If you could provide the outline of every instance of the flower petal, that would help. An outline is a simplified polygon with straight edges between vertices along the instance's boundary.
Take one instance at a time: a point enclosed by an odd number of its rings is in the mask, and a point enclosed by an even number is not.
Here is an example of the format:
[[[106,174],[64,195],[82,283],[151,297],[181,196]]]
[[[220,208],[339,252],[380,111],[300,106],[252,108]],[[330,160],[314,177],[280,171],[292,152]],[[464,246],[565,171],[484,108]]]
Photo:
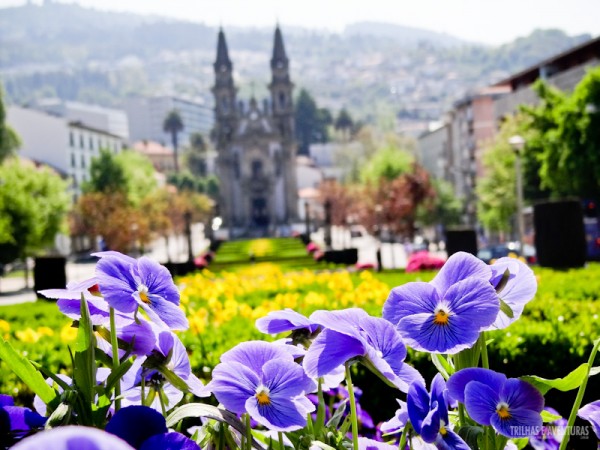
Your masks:
[[[411,385],[408,391],[407,400],[408,416],[413,427],[418,434],[421,434],[422,423],[427,416],[430,410],[430,397],[424,384],[416,383]]]
[[[347,309],[334,311],[318,310],[311,314],[309,320],[326,328],[337,332],[353,336],[356,336],[360,330],[359,325],[360,320],[369,316],[362,308],[349,308]]]
[[[311,345],[308,350],[303,362],[303,366],[307,374],[312,377],[318,377],[326,375],[332,372],[347,361],[353,357],[365,354],[366,349],[364,345],[360,340],[348,335],[325,329],[319,335]]]
[[[133,447],[138,448],[144,441],[153,435],[168,432],[165,419],[160,413],[146,406],[130,406],[122,408],[116,412],[106,426],[106,431],[121,438]]]
[[[458,252],[451,255],[435,277],[430,283],[433,287],[434,286],[442,296],[452,285],[458,282],[471,277],[478,278],[485,281],[489,281],[491,277],[491,270],[489,266],[475,256],[465,252]]]
[[[446,387],[451,398],[462,403],[465,403],[465,399],[464,394],[466,386],[472,381],[477,381],[488,386],[497,392],[499,392],[507,379],[505,375],[485,368],[466,368],[457,372],[450,377],[446,383]]]
[[[304,411],[304,407],[299,409],[293,400],[281,398],[273,399],[269,405],[259,405],[256,398],[252,397],[247,399],[245,404],[245,408],[253,419],[262,425],[272,430],[279,431],[292,431],[300,429],[307,425],[307,416]]]
[[[383,307],[383,318],[395,325],[403,318],[411,315],[425,313],[432,313],[438,305],[439,299],[439,293],[431,284],[422,282],[410,282],[392,289]]]
[[[259,374],[262,372],[262,368],[269,360],[282,358],[293,362],[293,357],[282,346],[263,341],[247,341],[239,344],[230,350],[221,355],[221,362],[225,363],[234,362],[240,363],[251,369],[254,373]]]
[[[129,313],[137,310],[137,303],[132,294],[136,291],[137,287],[133,279],[133,274],[136,270],[135,265],[125,261],[117,257],[108,256],[101,259],[96,266],[96,276],[102,294],[107,303],[118,311]]]
[[[457,316],[470,323],[469,328],[479,331],[493,323],[498,315],[500,305],[498,297],[494,289],[487,281],[475,278],[471,278],[456,283],[448,289],[444,298],[448,302],[451,314]],[[451,322],[454,317],[450,317]]]
[[[185,330],[189,328],[188,320],[184,312],[178,306],[171,302],[165,300],[161,297],[154,295],[148,295],[150,303],[149,304],[144,302],[139,299],[139,295],[136,291],[134,295],[138,300],[139,305],[144,309],[153,322],[167,327],[172,330]]]
[[[211,380],[207,387],[215,396],[219,402],[223,404],[225,408],[237,414],[241,414],[246,412],[245,406],[246,402],[250,397],[255,400],[256,389],[259,385],[261,381],[258,375],[250,368],[236,361],[218,364],[213,371]]]
[[[121,439],[109,433],[98,429],[80,426],[61,426],[35,434],[21,441],[11,448],[15,450],[68,450],[75,449],[98,450],[133,450],[135,449]]]
[[[506,381],[500,394],[501,399],[507,403],[510,407],[511,412],[522,409],[531,410],[540,414],[544,407],[544,398],[540,391],[527,382],[522,380],[511,378]]]
[[[298,364],[292,361],[276,359],[267,362],[262,369],[263,376],[261,381],[270,389],[270,393],[273,398],[278,397],[290,398],[316,390],[316,386],[313,380],[306,375],[302,367]]]
[[[167,268],[154,261],[149,258],[144,256],[138,260],[138,270],[142,282],[148,289],[149,293],[159,296],[165,300],[179,306],[180,295],[176,285],[174,283],[171,275]]]
[[[491,387],[478,381],[472,381],[466,385],[464,396],[464,400],[465,406],[470,417],[481,425],[490,425],[493,416],[499,417],[496,411],[497,406],[499,402],[499,393],[491,388]]]
[[[289,309],[271,312],[266,316],[258,319],[255,325],[258,330],[266,334],[276,334],[304,328],[308,329],[310,333],[315,332],[319,325],[312,323],[309,319],[293,310]]]
[[[200,450],[199,445],[191,439],[178,432],[167,432],[169,433],[158,434],[153,436],[144,442],[140,448],[140,450],[162,450],[166,449],[171,450]]]
[[[511,418],[502,420],[497,414],[494,414],[491,419],[491,424],[497,432],[507,437],[527,437],[535,434],[542,428],[543,422],[540,414],[530,410],[523,409],[516,411],[511,411]]]

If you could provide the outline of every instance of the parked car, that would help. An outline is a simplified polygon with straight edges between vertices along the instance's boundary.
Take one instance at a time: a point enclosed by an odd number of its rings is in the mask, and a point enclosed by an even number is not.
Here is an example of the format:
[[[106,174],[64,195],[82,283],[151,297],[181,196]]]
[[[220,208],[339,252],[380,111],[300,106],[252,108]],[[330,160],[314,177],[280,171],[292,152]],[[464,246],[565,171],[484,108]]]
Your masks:
[[[478,251],[477,257],[488,264],[499,258],[508,256],[512,254],[518,257],[522,256],[528,264],[536,264],[536,256],[535,247],[528,244],[524,244],[522,253],[519,247],[519,243],[513,242],[501,244],[485,247]]]

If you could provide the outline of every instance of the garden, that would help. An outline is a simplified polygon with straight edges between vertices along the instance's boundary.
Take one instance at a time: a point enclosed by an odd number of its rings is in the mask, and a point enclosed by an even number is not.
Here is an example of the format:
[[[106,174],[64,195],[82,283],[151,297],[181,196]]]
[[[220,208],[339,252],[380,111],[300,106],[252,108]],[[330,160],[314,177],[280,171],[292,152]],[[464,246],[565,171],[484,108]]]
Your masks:
[[[145,319],[129,324],[142,327],[134,333],[123,327],[113,342],[110,330],[120,328],[125,315],[119,312],[115,323],[104,324],[90,284],[58,293],[60,310],[54,301],[0,307],[0,332],[5,341],[0,364],[0,392],[11,396],[19,407],[3,406],[4,410],[39,407],[40,388],[32,380],[32,371],[55,380],[47,394],[50,416],[46,429],[69,423],[107,428],[135,404],[153,406],[166,417],[168,427],[186,432],[185,445],[215,445],[228,448],[249,446],[342,448],[353,443],[362,446],[409,445],[413,448],[470,448],[523,448],[528,443],[534,448],[560,448],[551,431],[543,438],[510,432],[478,418],[476,409],[463,397],[456,412],[447,398],[459,376],[480,363],[489,368],[489,372],[533,387],[545,395],[545,406],[553,409],[537,415],[550,424],[569,418],[572,429],[587,429],[584,421],[571,416],[574,401],[582,406],[600,398],[600,384],[591,380],[586,389],[576,390],[598,371],[589,360],[599,328],[600,264],[592,263],[583,268],[564,271],[533,267],[530,283],[537,284],[534,298],[526,305],[520,318],[503,329],[485,331],[469,345],[429,350],[404,331],[405,348],[393,327],[383,329],[376,355],[389,353],[390,342],[397,340],[403,351],[396,350],[400,361],[384,363],[368,353],[361,357],[360,352],[341,362],[346,372],[324,371],[319,362],[310,370],[320,389],[308,388],[307,374],[298,375],[294,357],[311,361],[311,349],[329,345],[318,336],[347,336],[335,345],[352,348],[343,324],[352,312],[366,334],[369,329],[361,324],[368,318],[379,327],[390,324],[391,289],[399,295],[411,286],[435,285],[438,272],[357,271],[330,264],[316,263],[299,240],[281,238],[223,243],[209,269],[174,279],[180,294],[179,310],[169,328],[187,328],[159,339],[171,342],[159,359],[156,348],[146,356],[136,352],[146,339]],[[297,406],[307,417],[277,424],[277,417],[264,413],[276,389],[257,391],[258,410],[235,406],[227,396],[231,374],[227,356],[239,348],[262,355],[272,347],[256,349],[251,345],[281,346],[276,339],[290,335],[293,358],[284,377],[296,377],[307,393],[314,392],[314,405]],[[95,356],[98,364],[96,397],[85,409],[73,398],[83,397],[79,369],[86,347],[81,345],[87,315],[90,336],[99,344]],[[139,362],[154,375],[147,375],[146,396],[128,397],[113,391],[115,385],[128,385],[127,373]],[[570,436],[572,448],[594,448],[595,437],[591,433]],[[405,400],[430,398],[419,420],[409,406],[407,421]],[[509,297],[515,286],[507,268],[495,288]],[[152,310],[140,308],[140,317],[152,319],[152,336],[165,334]],[[395,373],[395,364],[411,365],[411,383]],[[178,371],[169,361],[179,351],[178,361],[189,358],[188,371]],[[136,262],[109,254],[100,259],[120,266]],[[131,446],[135,448],[189,448],[167,440],[154,447]],[[423,422],[437,422],[436,438],[431,440]],[[500,267],[523,269],[524,264],[513,261]],[[151,420],[143,413],[126,421]],[[156,372],[161,374],[163,382],[155,390]],[[389,420],[394,417],[402,423],[393,430]],[[137,332],[138,343],[123,344]],[[243,376],[245,369],[235,366],[235,377]],[[378,338],[371,336],[366,341],[377,347]],[[120,346],[116,360],[110,344]],[[435,317],[444,320],[444,309],[438,309]],[[518,426],[539,426],[538,422],[524,422]],[[465,266],[482,264],[466,258]],[[214,397],[198,399],[211,394],[204,389],[211,386]],[[113,373],[99,380],[108,367]],[[13,439],[29,433],[8,434]],[[440,436],[451,440],[435,444]],[[189,326],[174,325],[186,319]],[[76,300],[83,293],[88,302]],[[131,444],[125,435],[113,432]],[[426,390],[432,379],[431,394]],[[536,447],[539,441],[548,447]]]

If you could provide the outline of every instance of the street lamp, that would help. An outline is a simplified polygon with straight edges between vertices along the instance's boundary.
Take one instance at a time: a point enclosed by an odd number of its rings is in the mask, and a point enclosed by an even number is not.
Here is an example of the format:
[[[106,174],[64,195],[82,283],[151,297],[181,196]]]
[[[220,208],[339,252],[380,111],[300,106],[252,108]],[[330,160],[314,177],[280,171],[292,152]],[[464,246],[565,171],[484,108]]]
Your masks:
[[[525,140],[522,136],[516,135],[509,138],[509,143],[515,153],[515,171],[516,177],[517,215],[517,229],[519,248],[520,252],[523,253],[523,240],[525,232],[524,230],[523,207],[523,191],[522,168],[522,163],[521,158],[523,149],[525,145]]]
[[[376,203],[375,208],[377,226],[378,242],[376,253],[377,267],[377,271],[380,272],[383,270],[381,252],[381,248],[382,230],[381,217],[383,209],[382,205]]]
[[[307,200],[304,203],[304,207],[305,231],[307,237],[310,241],[310,206]]]

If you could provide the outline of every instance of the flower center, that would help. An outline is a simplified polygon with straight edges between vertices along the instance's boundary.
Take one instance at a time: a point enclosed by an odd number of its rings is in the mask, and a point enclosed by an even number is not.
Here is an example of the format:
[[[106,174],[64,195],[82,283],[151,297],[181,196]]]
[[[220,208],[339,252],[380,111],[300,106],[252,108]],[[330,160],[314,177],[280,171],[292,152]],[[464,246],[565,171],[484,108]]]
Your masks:
[[[434,318],[433,320],[434,324],[439,325],[447,325],[449,321],[449,311],[443,306],[439,306],[435,309],[434,314]]]
[[[497,406],[496,408],[496,412],[501,419],[503,420],[510,419],[511,415],[509,411],[509,406],[508,404],[504,402],[500,402]]]
[[[149,304],[150,304],[150,300],[148,294],[148,287],[142,284],[138,286],[138,291],[140,298],[144,303]]]
[[[255,396],[257,400],[259,405],[263,406],[270,405],[271,402],[269,394],[270,392],[269,388],[263,385],[259,385],[256,389],[255,393],[256,392]]]
[[[445,426],[446,425],[444,421],[442,420],[440,420],[440,424],[439,433],[443,436],[445,436],[448,432],[448,431]]]

